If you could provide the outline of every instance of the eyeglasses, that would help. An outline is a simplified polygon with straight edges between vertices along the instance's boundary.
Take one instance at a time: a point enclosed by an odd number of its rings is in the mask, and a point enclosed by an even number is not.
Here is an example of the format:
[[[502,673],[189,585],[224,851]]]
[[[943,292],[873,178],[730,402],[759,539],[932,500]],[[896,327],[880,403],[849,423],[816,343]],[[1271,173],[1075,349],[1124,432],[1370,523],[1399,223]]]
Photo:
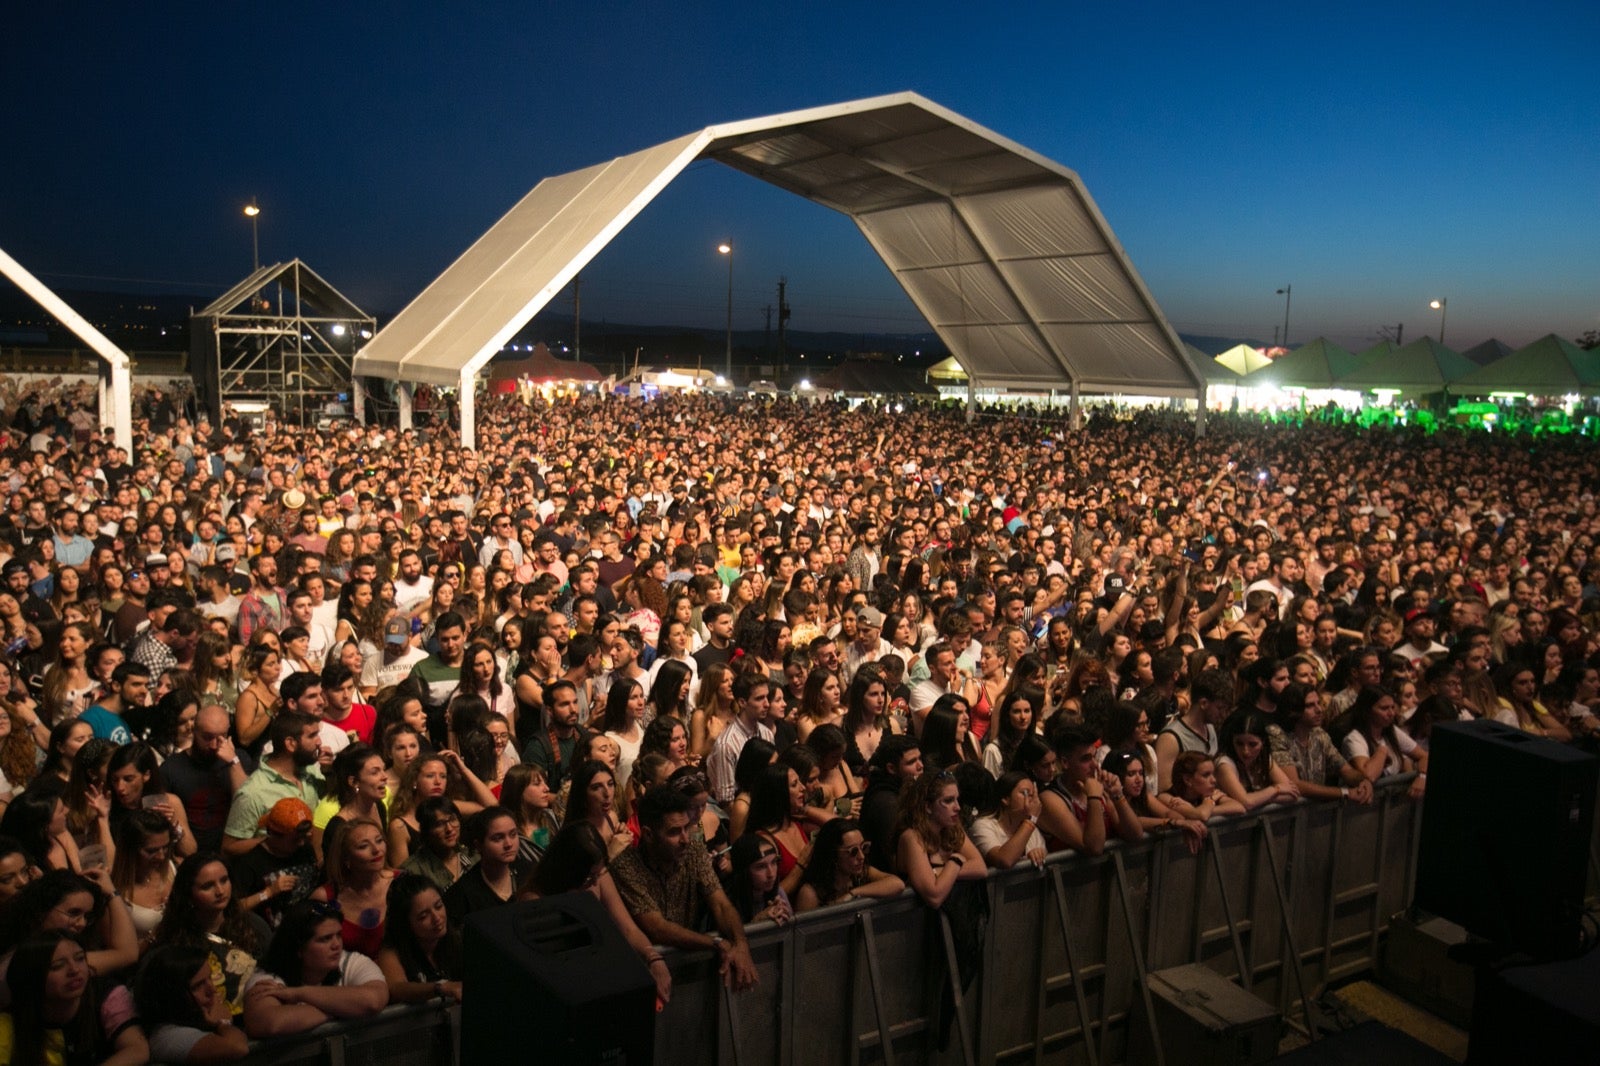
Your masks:
[[[839,850],[841,854],[853,857],[861,857],[866,854],[867,846],[864,842],[863,843],[841,846]]]

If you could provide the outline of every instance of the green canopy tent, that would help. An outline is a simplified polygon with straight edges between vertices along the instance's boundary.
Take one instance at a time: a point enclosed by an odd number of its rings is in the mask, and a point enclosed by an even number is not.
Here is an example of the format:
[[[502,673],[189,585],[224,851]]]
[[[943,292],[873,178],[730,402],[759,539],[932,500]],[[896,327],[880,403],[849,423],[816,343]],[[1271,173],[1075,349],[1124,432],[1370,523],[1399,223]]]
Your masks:
[[[1272,364],[1272,360],[1257,349],[1241,343],[1215,356],[1215,362],[1219,363],[1241,376],[1249,374]]]
[[[1356,371],[1361,365],[1360,359],[1345,349],[1324,338],[1319,338],[1275,360],[1271,364],[1245,376],[1240,385],[1247,387],[1270,386],[1316,389],[1336,388],[1339,379]]]
[[[1410,396],[1423,395],[1444,391],[1456,381],[1472,373],[1477,367],[1462,355],[1425,336],[1379,357],[1366,361],[1357,369],[1339,380],[1337,386],[1354,390],[1393,390]]]
[[[1554,334],[1549,334],[1487,366],[1481,367],[1456,382],[1454,391],[1474,395],[1513,391],[1539,395],[1600,394],[1600,350],[1585,350]]]
[[[1184,341],[1184,346],[1194,364],[1201,369],[1209,385],[1236,385],[1240,380],[1240,374],[1231,368],[1192,344]]]

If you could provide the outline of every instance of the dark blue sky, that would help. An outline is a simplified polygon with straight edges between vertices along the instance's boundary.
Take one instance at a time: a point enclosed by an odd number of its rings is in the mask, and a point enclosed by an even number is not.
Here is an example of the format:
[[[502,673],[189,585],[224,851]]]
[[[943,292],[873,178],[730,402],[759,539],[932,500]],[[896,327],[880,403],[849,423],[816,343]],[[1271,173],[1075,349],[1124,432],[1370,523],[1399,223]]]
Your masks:
[[[1429,298],[1449,297],[1448,342],[1463,348],[1494,334],[1513,343],[1600,327],[1600,95],[1593,78],[1600,3],[1582,2],[1267,4],[865,4],[402,3],[27,4],[10,13],[0,48],[0,246],[57,287],[113,287],[128,278],[209,299],[249,270],[250,232],[240,206],[259,196],[263,260],[300,257],[369,310],[398,310],[538,180],[718,123],[910,88],[1078,171],[1168,317],[1182,332],[1270,338],[1285,309],[1274,289],[1293,284],[1292,341],[1323,334],[1361,348],[1398,322],[1410,338],[1439,329]],[[788,276],[794,328],[917,332],[923,321],[846,218],[708,162],[688,171],[584,272],[584,318],[720,326],[727,280],[717,241],[736,242],[735,328],[758,329],[780,273]]]

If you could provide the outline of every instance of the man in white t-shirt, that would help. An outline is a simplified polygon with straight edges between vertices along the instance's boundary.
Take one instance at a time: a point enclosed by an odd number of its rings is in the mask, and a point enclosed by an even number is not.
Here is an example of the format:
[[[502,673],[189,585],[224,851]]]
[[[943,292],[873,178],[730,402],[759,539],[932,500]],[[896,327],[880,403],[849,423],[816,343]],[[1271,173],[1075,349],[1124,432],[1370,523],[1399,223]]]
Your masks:
[[[411,631],[409,622],[400,616],[386,623],[383,648],[365,658],[360,683],[361,693],[369,696],[382,689],[399,683],[409,676],[415,664],[427,658],[427,653],[411,644]]]

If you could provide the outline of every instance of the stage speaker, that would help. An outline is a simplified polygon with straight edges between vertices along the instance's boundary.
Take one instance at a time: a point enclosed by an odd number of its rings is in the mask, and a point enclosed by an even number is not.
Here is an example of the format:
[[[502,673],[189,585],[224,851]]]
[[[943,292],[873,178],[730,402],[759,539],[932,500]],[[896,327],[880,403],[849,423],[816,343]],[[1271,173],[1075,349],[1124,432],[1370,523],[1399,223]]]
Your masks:
[[[587,892],[571,892],[540,900],[491,908],[468,917],[464,939],[465,964],[461,1048],[463,1063],[556,1062],[578,1066],[603,1063],[607,1066],[651,1066],[654,1050],[655,984],[644,964],[626,942],[600,903]]]
[[[1594,755],[1490,721],[1437,724],[1432,733],[1415,898],[1415,906],[1451,921],[1506,950],[1548,959],[1564,955],[1577,948],[1600,762]]]

